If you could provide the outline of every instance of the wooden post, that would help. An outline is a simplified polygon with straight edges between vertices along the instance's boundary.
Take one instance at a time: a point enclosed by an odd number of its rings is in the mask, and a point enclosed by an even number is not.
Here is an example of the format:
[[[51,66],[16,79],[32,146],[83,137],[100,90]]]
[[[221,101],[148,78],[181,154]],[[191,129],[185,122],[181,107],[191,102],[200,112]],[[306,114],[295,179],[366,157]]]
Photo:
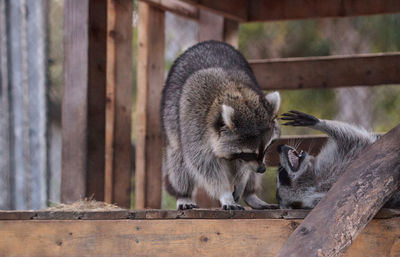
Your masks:
[[[100,200],[104,200],[107,194],[106,200],[128,208],[130,204],[130,180],[131,176],[130,159],[130,124],[132,75],[131,74],[132,1],[91,0],[77,1],[65,1],[64,10],[64,50],[65,54],[64,73],[64,90],[62,114],[63,139],[62,164],[62,202],[72,202],[87,196]]]
[[[137,130],[135,184],[135,194],[136,198],[135,205],[135,209],[150,208],[161,208],[161,202],[162,177],[161,172],[161,141],[160,120],[159,113],[162,87],[164,83],[165,74],[164,63],[164,53],[165,37],[164,33],[165,23],[165,12],[147,4],[139,1],[138,53],[138,76],[137,107]]]
[[[108,0],[108,17],[107,40],[107,95],[106,104],[106,137],[105,200],[110,202],[117,203],[120,207],[130,208],[131,179],[132,174],[131,159],[131,120],[132,98],[132,26],[133,4],[132,0]]]
[[[0,209],[10,209],[11,205],[10,198],[10,167],[9,144],[10,146],[9,137],[10,133],[9,128],[9,104],[8,97],[9,93],[8,86],[8,67],[7,52],[6,7],[5,0],[0,0],[0,117],[2,117],[0,120],[0,176],[0,196]]]
[[[310,213],[303,222],[291,235],[280,250],[277,256],[281,257],[298,256],[342,256],[358,235],[390,197],[400,187],[400,124],[374,143],[364,150],[357,159],[350,164],[346,171],[333,186],[327,194]]]

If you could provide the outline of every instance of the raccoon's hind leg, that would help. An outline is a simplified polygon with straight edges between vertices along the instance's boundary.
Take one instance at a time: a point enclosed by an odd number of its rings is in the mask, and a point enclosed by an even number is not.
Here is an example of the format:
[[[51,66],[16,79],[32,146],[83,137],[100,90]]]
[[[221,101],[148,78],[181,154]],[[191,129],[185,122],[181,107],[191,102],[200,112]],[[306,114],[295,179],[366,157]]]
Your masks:
[[[177,209],[182,209],[180,210],[198,208],[197,204],[192,200],[192,195],[194,188],[194,181],[184,166],[183,158],[180,149],[172,149],[172,147],[166,147],[166,154],[163,158],[163,169],[165,188],[168,193],[176,197],[177,201]]]
[[[256,192],[260,191],[261,188],[262,174],[257,174],[253,172],[250,175],[243,193],[243,198],[246,203],[247,204],[254,209],[277,209],[279,205],[273,204],[269,204],[260,199],[256,194]]]

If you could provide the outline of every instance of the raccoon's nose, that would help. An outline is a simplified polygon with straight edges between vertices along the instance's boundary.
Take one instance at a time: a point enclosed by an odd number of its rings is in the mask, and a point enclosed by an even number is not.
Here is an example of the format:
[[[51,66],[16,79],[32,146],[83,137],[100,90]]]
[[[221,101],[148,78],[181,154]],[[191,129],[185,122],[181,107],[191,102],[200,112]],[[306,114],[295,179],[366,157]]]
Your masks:
[[[266,171],[266,167],[263,165],[264,166],[260,166],[258,167],[256,172],[259,173],[264,173]]]

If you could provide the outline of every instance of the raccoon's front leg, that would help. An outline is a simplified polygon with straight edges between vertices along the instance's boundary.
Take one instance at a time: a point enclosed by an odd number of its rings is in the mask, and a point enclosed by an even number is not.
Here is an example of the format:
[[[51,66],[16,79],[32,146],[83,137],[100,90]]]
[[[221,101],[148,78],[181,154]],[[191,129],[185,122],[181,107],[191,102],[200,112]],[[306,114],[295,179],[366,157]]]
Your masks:
[[[246,203],[247,204],[254,209],[277,209],[279,206],[275,204],[269,204],[260,199],[256,194],[257,191],[260,191],[261,187],[262,174],[251,173],[248,180],[245,188],[243,194],[243,198]]]
[[[349,144],[362,142],[366,142],[370,143],[374,142],[376,138],[364,129],[342,122],[338,121],[326,120],[319,119],[311,115],[296,111],[292,111],[283,114],[281,119],[287,121],[287,122],[282,125],[299,126],[306,126],[320,131],[325,133],[334,139],[341,144]]]

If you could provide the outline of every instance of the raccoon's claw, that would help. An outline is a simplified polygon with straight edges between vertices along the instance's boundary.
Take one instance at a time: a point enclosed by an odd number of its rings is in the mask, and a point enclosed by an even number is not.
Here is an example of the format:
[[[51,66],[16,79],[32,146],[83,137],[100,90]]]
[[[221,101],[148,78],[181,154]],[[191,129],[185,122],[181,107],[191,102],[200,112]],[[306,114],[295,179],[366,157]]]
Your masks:
[[[240,206],[242,205],[237,204],[235,205],[223,205],[222,208],[224,210],[244,210],[244,207]]]
[[[282,114],[280,120],[284,120],[289,122],[283,123],[283,125],[288,126],[312,126],[318,123],[319,121],[317,118],[311,115],[303,113],[298,111],[293,111],[293,110],[286,113]]]
[[[178,206],[178,210],[187,210],[197,208],[199,208],[198,205],[194,204],[179,204]]]

